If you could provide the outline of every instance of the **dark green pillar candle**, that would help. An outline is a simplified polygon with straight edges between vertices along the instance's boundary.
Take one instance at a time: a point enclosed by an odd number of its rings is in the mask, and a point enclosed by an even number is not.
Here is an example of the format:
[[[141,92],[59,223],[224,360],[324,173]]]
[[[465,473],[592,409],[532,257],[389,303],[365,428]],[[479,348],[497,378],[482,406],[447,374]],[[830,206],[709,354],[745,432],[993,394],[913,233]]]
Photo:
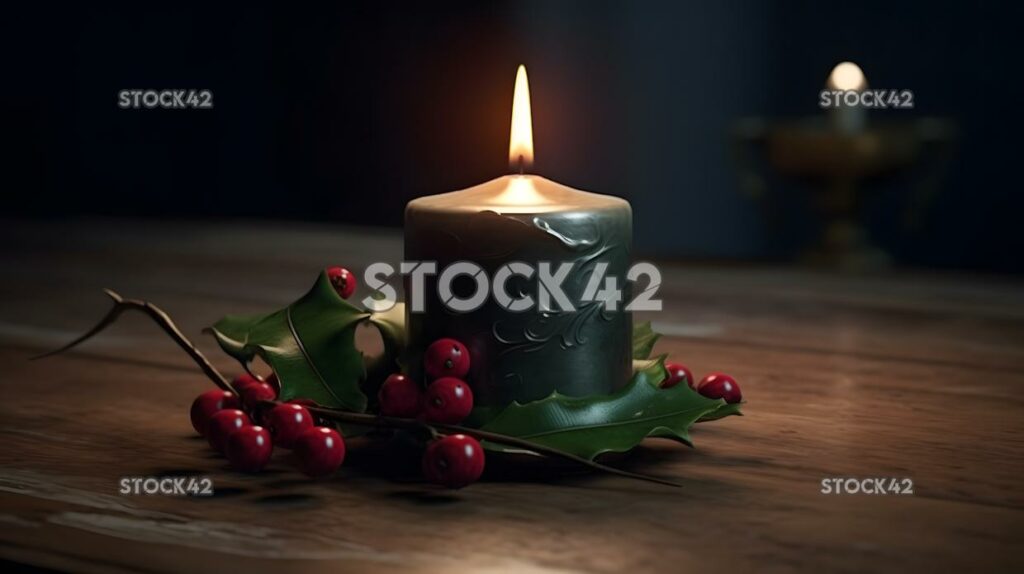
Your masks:
[[[408,203],[405,215],[405,261],[436,261],[438,274],[425,279],[424,312],[416,313],[410,304],[410,278],[405,278],[411,374],[422,377],[422,353],[433,340],[447,336],[461,341],[471,350],[472,366],[467,378],[478,406],[503,406],[512,401],[526,402],[541,399],[556,391],[573,397],[608,393],[626,383],[631,373],[631,314],[623,310],[631,297],[626,275],[630,263],[632,216],[630,205],[623,199],[576,190],[534,175],[505,176],[466,190],[419,198]],[[437,280],[445,266],[465,260],[481,266],[492,284],[495,272],[509,262],[523,262],[536,268],[544,260],[555,269],[563,262],[575,263],[561,287],[576,309],[543,311],[538,307],[537,273],[530,280],[514,274],[508,282],[506,291],[513,297],[532,295],[536,304],[529,310],[517,312],[504,308],[489,294],[483,306],[467,312],[452,311],[437,296]],[[606,276],[615,277],[623,295],[616,310],[607,310],[602,301],[581,302],[582,295],[598,264],[607,264]],[[472,278],[463,275],[452,283],[456,296],[466,297],[478,288]]]

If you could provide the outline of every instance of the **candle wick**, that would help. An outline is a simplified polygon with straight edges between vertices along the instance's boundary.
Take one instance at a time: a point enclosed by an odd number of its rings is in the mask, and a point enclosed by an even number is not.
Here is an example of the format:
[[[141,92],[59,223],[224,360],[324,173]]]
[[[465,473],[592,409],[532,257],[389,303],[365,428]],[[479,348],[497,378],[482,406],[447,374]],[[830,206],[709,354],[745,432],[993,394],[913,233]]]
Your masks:
[[[525,169],[525,160],[523,155],[519,154],[518,158],[518,162],[519,174],[523,176]]]

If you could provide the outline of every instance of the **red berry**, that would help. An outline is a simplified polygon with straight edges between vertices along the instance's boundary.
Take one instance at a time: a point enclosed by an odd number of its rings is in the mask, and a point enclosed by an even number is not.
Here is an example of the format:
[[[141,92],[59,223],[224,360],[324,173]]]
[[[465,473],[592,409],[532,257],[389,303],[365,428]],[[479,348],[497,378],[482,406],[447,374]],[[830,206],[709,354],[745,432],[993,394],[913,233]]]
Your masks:
[[[248,373],[242,373],[234,378],[232,382],[232,386],[239,395],[243,395],[245,389],[251,386],[262,382],[260,379]]]
[[[263,418],[264,422],[271,432],[276,446],[289,449],[293,448],[295,440],[304,432],[314,426],[312,416],[306,408],[300,405],[291,403],[275,405]]]
[[[661,383],[661,388],[670,388],[676,386],[679,382],[684,382],[693,389],[694,381],[691,371],[683,364],[672,362],[665,362],[665,366],[667,373],[667,378]]]
[[[263,469],[270,460],[273,448],[270,432],[266,428],[259,426],[246,426],[233,431],[227,438],[226,454],[230,463],[235,469],[246,472],[257,472]]]
[[[308,408],[322,408],[322,406],[317,402],[307,398],[297,398],[286,401],[289,404],[295,404]],[[311,411],[314,426],[327,426],[327,420],[320,417]]]
[[[235,394],[225,390],[214,389],[201,394],[193,402],[190,413],[192,425],[197,432],[201,435],[205,435],[205,428],[211,416],[218,411],[225,409],[237,409],[240,405],[238,398]]]
[[[378,396],[380,407],[380,413],[385,416],[410,418],[417,416],[420,412],[423,393],[418,383],[401,374],[392,374],[384,382],[379,391]]]
[[[268,384],[264,382],[258,382],[247,387],[241,393],[242,402],[247,411],[254,412],[262,401],[271,401],[275,399],[277,395],[273,388]]]
[[[448,376],[463,377],[468,373],[470,366],[470,355],[466,347],[459,341],[449,338],[443,338],[434,342],[427,348],[423,359],[425,372],[432,379]]]
[[[294,451],[297,456],[298,464],[302,472],[311,477],[323,477],[334,473],[344,460],[346,452],[345,444],[341,435],[333,429],[325,427],[314,427],[303,432],[295,442]]]
[[[461,488],[478,480],[484,470],[485,460],[483,449],[476,439],[461,434],[447,436],[430,444],[425,451],[422,464],[425,477],[431,482],[451,488]]]
[[[210,419],[206,427],[206,436],[211,447],[218,452],[224,453],[227,438],[230,433],[235,430],[250,425],[250,419],[243,411],[236,409],[225,409],[215,413]]]
[[[423,402],[423,415],[426,421],[447,424],[457,424],[466,418],[473,409],[473,395],[469,386],[459,379],[452,377],[443,377],[428,385]]]
[[[733,377],[722,373],[714,373],[706,376],[697,384],[697,391],[703,396],[714,399],[723,399],[728,403],[739,403],[742,399],[740,388]]]
[[[336,266],[327,268],[326,273],[332,285],[340,297],[344,299],[348,298],[355,292],[357,284],[355,276],[346,268]]]

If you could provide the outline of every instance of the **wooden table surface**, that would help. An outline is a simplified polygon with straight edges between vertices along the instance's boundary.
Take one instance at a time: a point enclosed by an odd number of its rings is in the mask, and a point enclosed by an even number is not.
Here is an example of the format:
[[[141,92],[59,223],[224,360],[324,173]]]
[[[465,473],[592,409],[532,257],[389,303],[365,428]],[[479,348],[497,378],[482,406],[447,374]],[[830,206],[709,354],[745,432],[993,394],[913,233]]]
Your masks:
[[[43,361],[27,361],[33,354],[61,345],[92,325],[109,307],[102,286],[157,303],[228,373],[238,370],[199,330],[224,314],[275,309],[305,291],[323,265],[338,263],[359,269],[371,261],[401,258],[399,232],[335,227],[93,220],[65,222],[4,222],[0,231],[2,394],[0,398],[0,558],[19,564],[82,572],[268,572],[297,571],[448,572],[1023,571],[1024,469],[1024,284],[1003,278],[923,273],[856,278],[769,267],[665,266],[665,312],[648,316],[666,336],[655,348],[689,364],[698,375],[715,369],[735,374],[745,391],[745,416],[699,425],[693,432],[696,449],[654,440],[611,464],[681,481],[681,489],[545,466],[512,467],[460,492],[441,491],[419,482],[416,464],[371,446],[356,444],[338,477],[320,482],[305,481],[279,452],[268,472],[252,477],[231,472],[193,433],[186,414],[194,395],[211,387],[187,357],[145,318],[133,314],[75,352]],[[183,474],[212,477],[217,494],[210,498],[118,495],[121,477]],[[905,477],[913,480],[914,495],[825,495],[820,482],[827,477]]]

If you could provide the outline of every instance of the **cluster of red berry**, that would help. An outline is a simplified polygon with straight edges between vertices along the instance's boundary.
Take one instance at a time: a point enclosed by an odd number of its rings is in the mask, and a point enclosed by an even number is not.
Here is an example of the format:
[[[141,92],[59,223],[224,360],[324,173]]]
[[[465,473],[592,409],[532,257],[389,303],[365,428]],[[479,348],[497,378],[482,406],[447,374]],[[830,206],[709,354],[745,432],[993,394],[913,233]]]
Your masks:
[[[432,343],[426,350],[423,361],[423,370],[430,382],[424,390],[417,381],[401,374],[392,374],[385,380],[378,394],[380,414],[384,416],[420,419],[430,423],[458,424],[468,417],[473,408],[473,395],[469,386],[463,380],[470,368],[470,354],[465,345],[455,339],[443,338]],[[426,449],[422,463],[424,474],[428,480],[452,488],[460,488],[478,480],[484,470],[484,455],[482,447],[475,438],[461,434],[453,434],[433,441]]]
[[[268,409],[262,408],[263,402],[277,399],[278,389],[276,377],[272,375],[265,381],[244,373],[234,379],[233,384],[239,395],[223,390],[210,390],[196,398],[191,408],[191,420],[196,431],[205,436],[213,449],[225,455],[234,468],[247,472],[258,472],[268,465],[274,446],[293,450],[299,467],[308,476],[321,477],[330,475],[341,465],[345,457],[345,444],[342,435],[332,428],[316,425],[314,418],[305,406],[316,406],[311,400],[300,399],[278,404]]]
[[[707,375],[698,382],[695,382],[691,372],[685,365],[673,362],[666,362],[665,367],[669,376],[661,383],[661,388],[670,388],[685,381],[688,386],[707,398],[718,399],[723,399],[728,403],[739,403],[742,399],[740,388],[734,378],[724,373],[714,373]]]

